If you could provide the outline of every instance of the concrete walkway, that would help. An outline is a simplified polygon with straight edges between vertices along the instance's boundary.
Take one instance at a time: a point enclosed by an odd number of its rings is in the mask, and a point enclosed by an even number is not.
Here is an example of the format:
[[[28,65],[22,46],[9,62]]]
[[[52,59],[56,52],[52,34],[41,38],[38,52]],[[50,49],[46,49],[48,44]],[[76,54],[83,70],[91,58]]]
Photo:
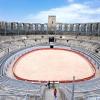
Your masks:
[[[57,97],[55,99],[54,94],[54,90],[52,89],[46,89],[45,94],[45,99],[43,100],[62,100],[60,94],[58,89],[57,91]]]

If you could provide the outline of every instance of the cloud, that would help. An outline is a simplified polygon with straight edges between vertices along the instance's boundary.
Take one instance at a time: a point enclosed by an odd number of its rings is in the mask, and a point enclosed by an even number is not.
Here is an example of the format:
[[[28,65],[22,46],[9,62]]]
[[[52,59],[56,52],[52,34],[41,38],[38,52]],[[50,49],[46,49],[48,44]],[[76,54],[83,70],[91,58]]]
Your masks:
[[[40,23],[47,23],[48,21],[48,15],[56,15],[57,19],[57,22],[68,23],[78,23],[82,22],[80,23],[89,22],[95,22],[99,21],[100,23],[100,16],[99,18],[100,14],[100,7],[94,8],[91,7],[91,6],[84,4],[72,3],[68,6],[65,6],[57,8],[53,8],[45,11],[41,11],[36,14],[30,14],[23,19],[24,22]]]

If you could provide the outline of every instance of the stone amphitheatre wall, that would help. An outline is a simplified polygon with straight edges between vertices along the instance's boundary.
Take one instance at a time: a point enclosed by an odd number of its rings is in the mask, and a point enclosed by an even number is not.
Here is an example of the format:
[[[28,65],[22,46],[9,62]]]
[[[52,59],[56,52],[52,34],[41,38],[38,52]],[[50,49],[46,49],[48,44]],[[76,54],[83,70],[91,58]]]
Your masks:
[[[72,24],[64,23],[56,23],[56,29],[54,33],[52,33],[48,32],[48,24],[46,23],[43,24],[39,23],[26,23],[10,22],[6,22],[2,21],[1,23],[0,21],[0,34],[3,35],[20,35],[24,34],[23,35],[27,34],[31,35],[29,34],[41,34],[41,33],[46,35],[49,34],[66,34],[81,35],[92,35],[99,36],[100,34],[100,22],[96,23],[98,22],[92,23],[70,23]]]

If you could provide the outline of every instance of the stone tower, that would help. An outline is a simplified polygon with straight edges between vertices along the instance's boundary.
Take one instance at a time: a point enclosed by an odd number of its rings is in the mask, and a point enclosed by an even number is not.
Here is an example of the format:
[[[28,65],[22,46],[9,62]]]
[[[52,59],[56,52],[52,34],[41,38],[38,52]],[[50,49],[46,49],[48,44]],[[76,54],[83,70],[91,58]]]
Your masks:
[[[48,32],[53,33],[55,33],[56,29],[56,16],[48,16]]]

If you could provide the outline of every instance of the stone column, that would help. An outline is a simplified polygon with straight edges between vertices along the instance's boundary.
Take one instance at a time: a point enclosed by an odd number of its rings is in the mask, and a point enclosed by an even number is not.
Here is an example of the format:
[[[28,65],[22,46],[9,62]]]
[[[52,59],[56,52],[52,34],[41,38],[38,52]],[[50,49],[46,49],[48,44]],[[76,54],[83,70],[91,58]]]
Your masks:
[[[73,28],[74,24],[70,24],[70,32],[72,33],[73,32]]]
[[[29,28],[28,29],[30,35],[32,32],[32,28],[33,30],[32,24],[29,23]]]
[[[33,22],[33,31],[35,31],[35,24]]]
[[[98,35],[98,23],[95,23],[93,28],[94,28],[95,35],[99,36]]]
[[[60,24],[59,22],[59,29],[58,27],[59,33],[61,31]]]
[[[56,26],[56,30],[58,33],[59,29],[59,24],[57,22]]]
[[[69,31],[68,30],[68,24],[65,24],[65,32]]]
[[[35,25],[35,33],[37,30],[37,24],[33,24]]]
[[[20,24],[18,22],[17,24],[17,35],[21,34],[20,33],[20,27],[19,29]]]
[[[65,32],[65,24],[62,24],[62,32]]]
[[[48,34],[48,25],[47,24],[43,24],[43,30],[44,34]]]
[[[87,34],[84,35],[88,35],[89,33],[89,23],[86,23],[85,26],[85,31],[86,29],[85,33]]]
[[[73,24],[73,31],[75,34],[76,30],[76,24]]]
[[[44,24],[41,24],[41,32],[44,32]]]
[[[81,36],[82,28],[82,24],[79,24],[79,33]]]
[[[100,36],[100,23],[98,23],[98,36]]]

